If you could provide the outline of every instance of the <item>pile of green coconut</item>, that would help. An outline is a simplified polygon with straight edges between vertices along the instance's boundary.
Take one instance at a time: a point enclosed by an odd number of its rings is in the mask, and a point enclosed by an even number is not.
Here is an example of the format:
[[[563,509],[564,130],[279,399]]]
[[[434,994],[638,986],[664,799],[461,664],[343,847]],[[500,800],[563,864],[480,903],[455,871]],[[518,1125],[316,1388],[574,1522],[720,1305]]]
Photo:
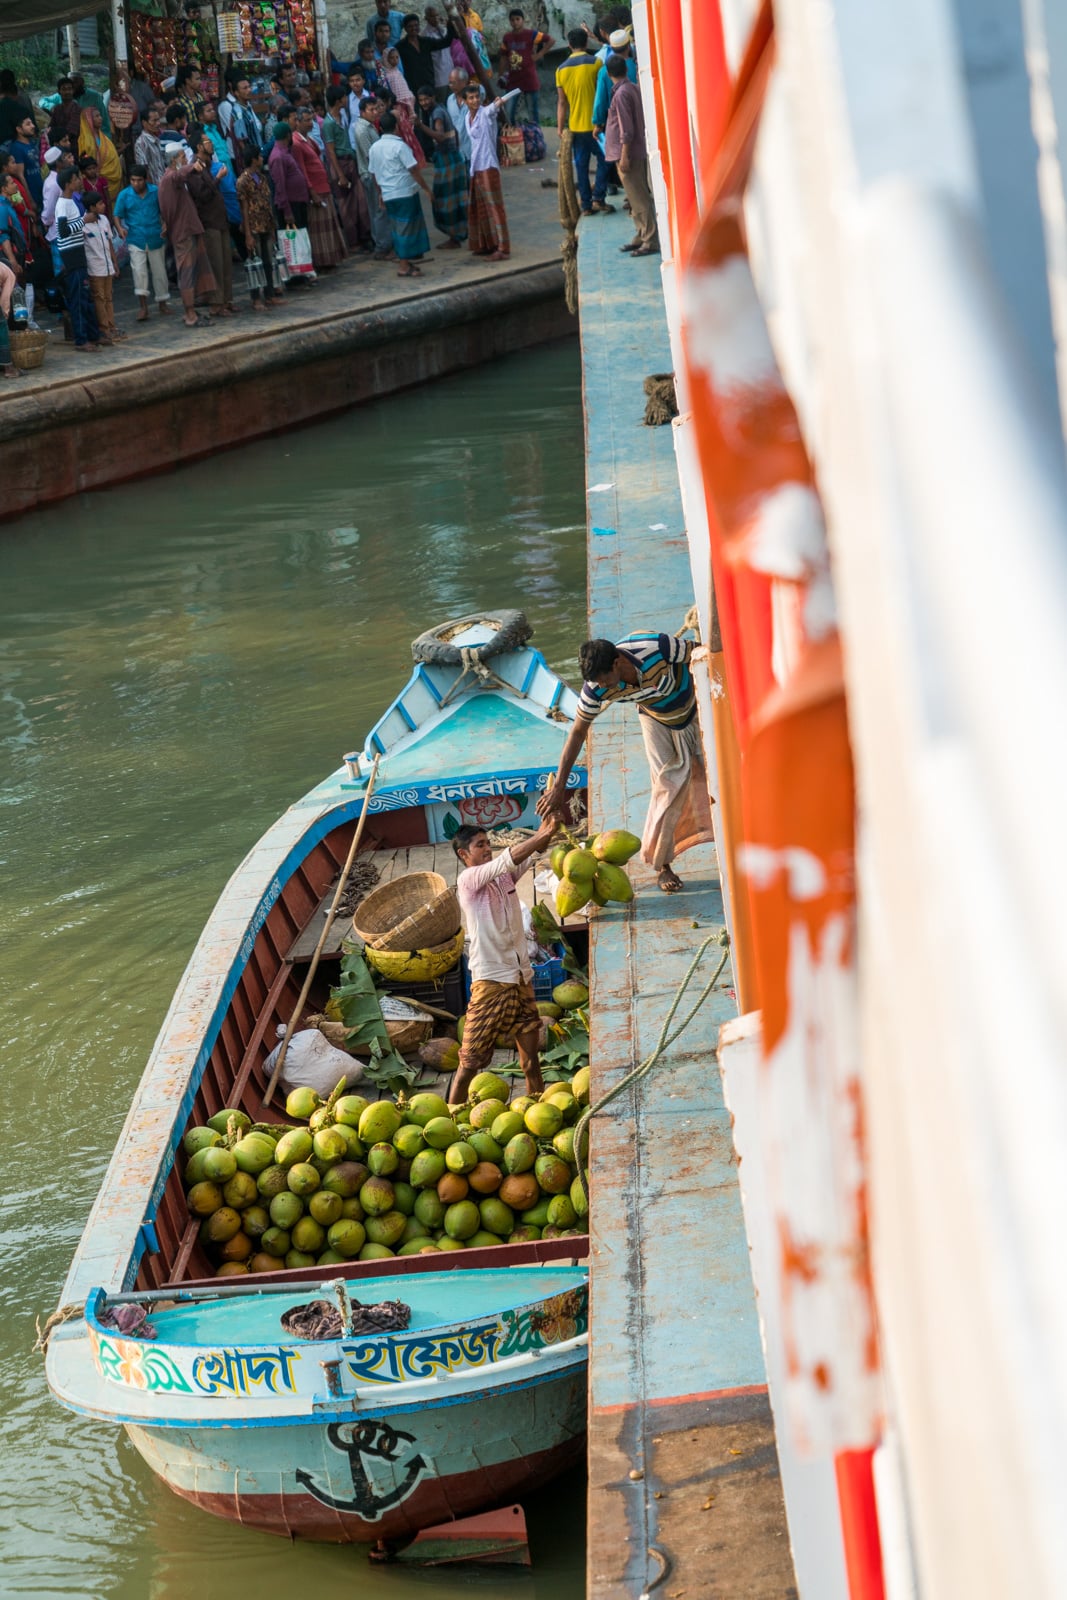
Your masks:
[[[510,1085],[490,1071],[474,1078],[467,1105],[452,1112],[439,1094],[423,1093],[372,1102],[344,1091],[344,1079],[325,1102],[310,1088],[295,1089],[285,1102],[289,1124],[254,1123],[240,1110],[226,1109],[183,1135],[184,1179],[190,1213],[200,1219],[199,1238],[220,1277],[583,1235],[587,1230],[588,1198],[574,1153],[574,1126],[589,1100],[589,1070],[582,1067],[569,1082],[552,1083],[539,1097],[523,1096],[509,1103]]]

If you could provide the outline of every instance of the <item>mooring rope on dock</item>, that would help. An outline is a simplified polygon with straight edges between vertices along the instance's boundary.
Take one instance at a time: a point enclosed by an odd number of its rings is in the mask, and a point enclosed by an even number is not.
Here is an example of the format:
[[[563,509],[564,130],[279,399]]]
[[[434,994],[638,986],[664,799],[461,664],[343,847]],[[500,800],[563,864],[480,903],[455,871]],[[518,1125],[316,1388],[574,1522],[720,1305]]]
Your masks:
[[[657,1043],[651,1054],[602,1097],[588,1107],[576,1124],[573,1144],[579,1179],[588,1204],[589,1198],[588,1175],[588,1126],[591,1120],[626,1089],[649,1073],[667,1048],[676,1041],[689,1025],[711,994],[729,959],[730,943],[728,931],[724,926],[716,933],[708,936],[699,947],[668,1008]],[[691,980],[707,950],[716,943],[724,952],[711,978],[686,1016],[674,1031],[670,1032],[671,1024]],[[586,1150],[581,1148],[584,1134]]]

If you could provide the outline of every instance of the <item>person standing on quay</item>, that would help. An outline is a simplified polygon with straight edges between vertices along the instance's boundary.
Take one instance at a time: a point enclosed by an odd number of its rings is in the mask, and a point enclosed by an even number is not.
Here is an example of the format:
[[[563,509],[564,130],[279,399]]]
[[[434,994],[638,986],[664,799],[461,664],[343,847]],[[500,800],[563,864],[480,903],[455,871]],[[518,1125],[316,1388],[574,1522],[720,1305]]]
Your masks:
[[[119,268],[113,240],[111,225],[106,214],[106,203],[102,195],[89,196],[84,216],[83,233],[89,284],[100,333],[100,342],[109,345],[125,339],[126,335],[119,330],[115,321],[113,298],[113,279],[118,276]]]
[[[273,141],[268,160],[269,175],[273,186],[276,210],[287,228],[307,228],[310,193],[302,168],[293,155],[290,147],[292,135],[289,125],[283,121],[277,121],[273,129]]]
[[[629,80],[625,58],[613,54],[605,65],[612,87],[605,132],[605,156],[608,162],[615,162],[629,203],[635,232],[632,240],[620,249],[635,256],[646,256],[659,253],[658,236],[654,205],[648,182],[644,116],[640,90]]]
[[[228,213],[216,178],[212,176],[212,167],[215,163],[211,141],[202,135],[197,143],[195,158],[188,170],[188,190],[203,226],[203,241],[217,289],[207,297],[212,317],[233,315],[237,309],[233,304],[232,253]]]
[[[509,13],[509,31],[502,37],[500,55],[500,70],[505,79],[505,88],[509,90],[517,88],[525,96],[528,120],[535,125],[540,126],[540,79],[538,73],[538,65],[544,56],[555,44],[554,37],[530,27],[521,8],[513,8]],[[512,112],[514,120],[518,123],[520,100],[516,100]]]
[[[158,199],[162,221],[175,256],[179,290],[183,304],[185,325],[191,327],[199,325],[194,305],[197,297],[205,297],[218,288],[204,245],[204,227],[188,190],[189,170],[186,166],[186,148],[183,144],[171,143],[163,146],[167,166],[158,188]]]
[[[157,185],[148,183],[147,167],[136,165],[131,169],[129,186],[120,191],[115,208],[116,225],[127,244],[131,262],[134,290],[139,302],[137,321],[148,320],[149,274],[160,315],[169,314],[169,291]]]
[[[263,171],[263,158],[257,146],[247,141],[241,152],[243,170],[236,186],[241,209],[246,247],[249,255],[258,255],[264,269],[265,289],[251,288],[252,310],[257,311],[286,303],[273,281],[273,266],[276,235],[269,183]]]
[[[561,142],[561,161],[568,159],[568,142],[574,163],[582,215],[613,212],[615,208],[606,202],[607,168],[599,145],[593,133],[593,113],[596,89],[601,63],[589,50],[589,38],[584,28],[576,28],[567,33],[571,53],[557,71],[557,128]],[[595,162],[594,181],[591,189],[589,171],[591,161]],[[563,137],[569,131],[570,141]]]
[[[100,348],[100,334],[88,281],[88,271],[84,243],[82,212],[75,198],[81,188],[81,174],[74,166],[63,170],[60,178],[61,194],[56,206],[57,239],[62,269],[63,289],[74,336],[74,348],[77,353],[97,353]]]
[[[347,252],[338,222],[328,175],[322,159],[311,137],[313,113],[310,107],[301,105],[291,118],[293,130],[291,145],[292,155],[302,169],[309,193],[308,229],[315,272],[331,270],[345,258]]]
[[[566,783],[595,720],[608,705],[618,702],[637,704],[651,779],[651,796],[642,840],[641,859],[657,871],[659,888],[666,893],[676,893],[684,886],[671,865],[678,848],[712,840],[713,834],[690,664],[697,646],[672,634],[630,633],[617,644],[604,639],[588,640],[579,649],[579,661],[584,681],[574,722],[563,749],[553,784],[536,803],[539,816],[566,820]]]
[[[390,222],[369,164],[370,154],[380,137],[378,124],[383,111],[382,104],[375,96],[362,101],[358,120],[352,126],[352,141],[356,154],[357,167],[368,206],[374,250],[373,259],[379,261],[393,259],[392,232]]]
[[[499,117],[507,102],[522,93],[516,88],[504,96],[483,105],[481,86],[469,81],[466,89],[467,117],[466,123],[471,149],[470,167],[471,183],[468,213],[470,251],[494,263],[510,257],[510,241],[503,198],[497,149]]]
[[[458,249],[468,236],[468,215],[469,174],[467,165],[459,151],[458,138],[445,107],[436,102],[433,89],[425,86],[419,90],[419,120],[416,124],[416,130],[434,166],[433,191],[433,225],[447,236],[438,249]]]
[[[146,169],[148,182],[153,185],[158,185],[166,166],[161,140],[162,119],[158,108],[152,107],[144,113],[142,130],[135,142],[134,148],[135,162]]]
[[[430,244],[423,216],[419,188],[431,193],[411,149],[400,136],[397,118],[387,111],[380,119],[381,136],[370,152],[369,167],[390,222],[394,252],[401,262],[398,275],[405,278],[422,274],[417,263],[429,252]]]

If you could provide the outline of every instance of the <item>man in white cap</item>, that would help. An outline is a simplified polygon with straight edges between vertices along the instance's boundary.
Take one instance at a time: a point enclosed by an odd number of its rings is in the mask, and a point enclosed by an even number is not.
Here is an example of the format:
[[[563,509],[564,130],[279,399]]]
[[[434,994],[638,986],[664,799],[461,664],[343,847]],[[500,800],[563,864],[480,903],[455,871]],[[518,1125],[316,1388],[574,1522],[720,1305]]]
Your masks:
[[[620,27],[609,35],[607,52],[597,80],[593,112],[593,126],[596,133],[603,134],[607,124],[608,110],[612,98],[613,86],[607,72],[607,62],[615,54],[625,59],[627,75],[631,83],[637,84],[637,65],[632,46],[632,29]]]
[[[183,303],[185,324],[191,328],[199,324],[194,304],[198,296],[202,298],[217,288],[203,241],[204,227],[187,187],[189,175],[201,170],[199,163],[187,163],[188,147],[175,141],[168,141],[162,148],[167,165],[158,187],[158,201],[161,218],[167,230],[167,237],[174,250],[179,292]]]
[[[61,196],[61,187],[58,171],[62,164],[71,165],[70,157],[57,145],[52,145],[45,153],[44,159],[49,171],[44,181],[42,198],[41,221],[51,251],[55,276],[59,277],[62,270],[57,242],[58,228],[56,217],[56,205]]]

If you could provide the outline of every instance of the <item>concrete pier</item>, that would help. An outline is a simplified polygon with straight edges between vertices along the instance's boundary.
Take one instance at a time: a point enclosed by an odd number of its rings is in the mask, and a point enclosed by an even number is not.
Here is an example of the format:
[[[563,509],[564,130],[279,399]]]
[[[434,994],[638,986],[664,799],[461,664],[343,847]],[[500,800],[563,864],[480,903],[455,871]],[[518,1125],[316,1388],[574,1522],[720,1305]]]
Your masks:
[[[420,278],[398,278],[397,265],[355,256],[311,287],[292,289],[284,307],[253,315],[242,268],[235,262],[235,299],[243,314],[187,330],[177,296],[172,295],[172,315],[138,323],[128,271],[121,278],[117,321],[128,339],[95,355],[77,353],[53,332],[44,364],[18,380],[0,382],[0,518],[76,493],[171,468],[227,447],[314,421],[320,417],[576,331],[564,302],[556,189],[541,186],[556,171],[554,160],[537,166],[510,168],[502,174],[512,242],[511,260],[490,265],[466,250],[432,250]],[[430,225],[431,244],[441,238]]]
[[[759,1600],[796,1594],[730,1127],[715,1056],[719,1025],[737,1014],[728,964],[692,1024],[651,1070],[592,1121],[592,1299],[588,1593],[590,1600],[635,1600],[646,1593]],[[580,315],[587,440],[590,635],[615,639],[632,630],[678,631],[694,596],[670,429],[643,427],[643,377],[671,369],[657,258],[635,261],[618,250],[631,233],[621,214],[579,226]],[[591,944],[593,1100],[597,1100],[652,1052],[674,996],[702,942],[724,926],[715,848],[704,845],[676,859],[685,892],[670,897],[658,892],[652,870],[632,861],[635,901],[596,913]],[[641,831],[650,782],[637,713],[615,708],[597,722],[589,762],[592,823]],[[690,1005],[711,978],[723,949],[714,944],[687,990]]]

